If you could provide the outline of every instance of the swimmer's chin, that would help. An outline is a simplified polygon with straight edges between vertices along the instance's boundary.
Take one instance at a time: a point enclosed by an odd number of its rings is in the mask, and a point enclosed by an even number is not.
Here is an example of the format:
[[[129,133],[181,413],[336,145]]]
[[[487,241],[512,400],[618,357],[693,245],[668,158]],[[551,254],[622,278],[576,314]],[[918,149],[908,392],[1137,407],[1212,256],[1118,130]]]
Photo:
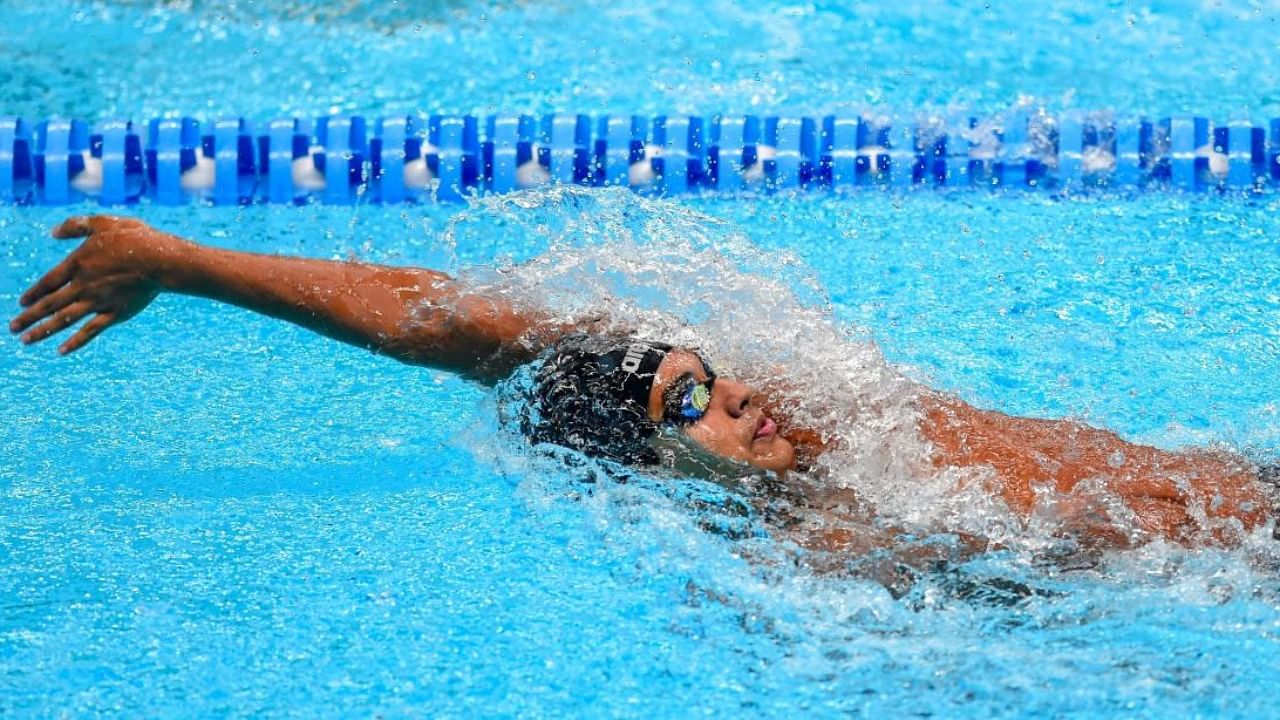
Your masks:
[[[753,466],[779,473],[783,473],[794,468],[796,458],[794,445],[782,435],[780,426],[770,418],[762,415],[761,420],[751,441],[750,448],[752,459],[748,461]]]
[[[795,462],[795,449],[791,442],[775,431],[763,435],[759,434],[750,442],[749,456],[744,462],[757,469],[769,471],[781,475],[794,468]]]

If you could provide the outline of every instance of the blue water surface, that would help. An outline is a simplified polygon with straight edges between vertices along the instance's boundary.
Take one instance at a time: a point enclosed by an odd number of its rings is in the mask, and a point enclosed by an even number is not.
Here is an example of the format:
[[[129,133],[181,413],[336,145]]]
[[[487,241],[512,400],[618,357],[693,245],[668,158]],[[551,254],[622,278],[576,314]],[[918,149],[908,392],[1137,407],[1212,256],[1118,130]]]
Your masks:
[[[334,111],[375,115],[412,112],[761,113],[818,113],[964,107],[982,114],[998,113],[1030,99],[1054,111],[1074,108],[1160,114],[1202,114],[1219,119],[1280,114],[1278,9],[1268,2],[1180,0],[1152,2],[1003,1],[858,3],[714,0],[660,4],[565,0],[484,4],[445,0],[377,3],[329,3],[265,0],[228,3],[191,0],[170,3],[10,0],[0,12],[0,97],[8,114],[148,117],[165,113],[320,116]]]
[[[490,394],[446,375],[390,362],[239,311],[185,298],[163,297],[139,318],[102,336],[87,352],[59,360],[48,347],[12,348],[0,362],[11,400],[4,410],[2,642],[6,705],[31,716],[49,711],[139,713],[366,713],[683,715],[688,712],[899,711],[968,715],[1023,713],[1265,713],[1275,687],[1276,581],[1238,553],[1212,551],[1090,572],[1031,571],[993,563],[1061,593],[1007,607],[953,599],[893,601],[878,585],[751,566],[726,538],[705,533],[660,495],[629,497],[619,488],[567,492],[474,448],[495,431],[484,409]],[[888,355],[934,383],[987,406],[1039,415],[1077,414],[1157,444],[1212,440],[1273,448],[1275,361],[1274,207],[1151,198],[1060,204],[917,196],[894,203],[808,198],[754,204],[705,201],[697,209],[738,222],[760,246],[785,245],[816,261],[842,316],[869,327]],[[224,246],[403,264],[446,254],[436,237],[451,209],[427,207],[392,213],[313,208],[139,210],[157,224]],[[13,304],[21,287],[65,250],[44,235],[57,210],[6,210],[0,300]],[[1215,251],[1178,230],[1189,213],[1211,213],[1237,231]],[[459,264],[537,251],[499,237],[490,246],[458,248]],[[1144,250],[1140,260],[1115,246],[1119,234]],[[1065,243],[1058,222],[1077,223]]]
[[[769,561],[771,538],[736,541],[699,529],[695,515],[656,491],[547,473],[498,431],[491,392],[442,373],[401,365],[235,309],[168,295],[71,358],[11,341],[0,356],[0,715],[11,716],[774,716],[1271,716],[1280,686],[1280,576],[1267,550],[1137,550],[1085,571],[1038,566],[995,552],[961,568],[967,575],[1011,578],[1041,591],[1011,604],[949,591],[946,578],[929,578],[902,600],[869,581],[824,576]],[[767,109],[813,113],[886,104],[943,105],[959,100],[995,113],[1029,94],[1052,106],[1103,106],[1161,112],[1275,111],[1275,12],[1262,5],[1014,3],[867,6],[701,3],[657,11],[629,4],[392,4],[340,10],[281,4],[12,2],[0,7],[0,109],[23,114],[283,113],[529,110],[639,112]],[[728,222],[763,250],[790,249],[813,268],[841,321],[862,327],[910,375],[989,408],[1048,417],[1072,415],[1157,446],[1221,443],[1263,459],[1278,455],[1275,388],[1280,387],[1280,214],[1275,200],[1171,195],[1061,199],[1026,195],[869,193],[851,197],[685,198],[682,206]],[[548,239],[511,230],[453,246],[441,240],[456,206],[164,208],[143,205],[125,211],[205,243],[248,250],[454,268],[537,255]],[[50,226],[73,209],[0,208],[0,306],[14,310],[18,293],[69,249],[47,238]]]

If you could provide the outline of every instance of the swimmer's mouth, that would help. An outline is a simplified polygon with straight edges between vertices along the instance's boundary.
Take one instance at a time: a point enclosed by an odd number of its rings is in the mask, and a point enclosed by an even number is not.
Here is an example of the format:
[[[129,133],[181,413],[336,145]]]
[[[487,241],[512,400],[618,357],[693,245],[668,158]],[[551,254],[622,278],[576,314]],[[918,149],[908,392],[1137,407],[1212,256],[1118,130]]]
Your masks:
[[[752,441],[773,437],[777,431],[777,425],[771,418],[762,415],[757,425],[756,431]]]

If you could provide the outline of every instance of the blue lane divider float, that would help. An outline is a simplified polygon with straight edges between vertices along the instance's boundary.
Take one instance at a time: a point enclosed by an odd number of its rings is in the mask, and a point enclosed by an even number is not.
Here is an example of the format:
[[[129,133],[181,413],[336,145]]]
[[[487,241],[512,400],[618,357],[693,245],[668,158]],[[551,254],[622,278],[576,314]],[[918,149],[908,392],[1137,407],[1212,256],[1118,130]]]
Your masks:
[[[475,117],[466,116],[433,116],[429,121],[429,141],[435,152],[427,156],[435,160],[431,166],[438,181],[437,196],[442,200],[459,200],[467,194],[469,188],[477,187],[480,148]]]
[[[858,152],[862,122],[857,118],[828,117],[823,120],[821,165],[823,172],[821,180],[830,187],[841,189],[855,185],[858,177]]]
[[[25,121],[17,118],[0,118],[0,203],[12,204],[29,202],[35,184],[34,168],[32,157],[32,146],[31,129]]]
[[[320,202],[325,203],[451,201],[478,194],[507,192],[549,183],[625,186],[644,193],[673,195],[708,192],[762,194],[818,189],[840,192],[987,187],[1071,193],[1094,189],[1261,192],[1280,188],[1280,117],[1261,123],[1245,118],[1164,117],[1075,112],[1056,116],[1020,109],[992,119],[957,113],[944,118],[913,115],[800,117],[736,115],[587,116],[582,114],[388,117],[368,122],[359,116],[285,117],[256,122],[241,118],[164,117],[140,125],[126,119],[83,120],[52,118],[35,123],[17,117],[0,117],[0,204],[69,204],[93,198],[107,207],[148,200],[166,206],[202,200],[217,205]]]
[[[1273,184],[1280,184],[1280,119],[1272,119],[1270,122],[1270,130],[1266,165],[1267,169],[1266,175],[1273,179]]]
[[[597,130],[594,146],[594,160],[593,185],[627,186],[631,184],[631,168],[643,162],[645,153],[644,142],[647,124],[643,118],[632,116],[604,116],[597,121]]]
[[[148,147],[146,151],[148,178],[154,200],[162,205],[178,205],[184,203],[187,190],[191,185],[191,181],[184,182],[198,166],[204,151],[198,122],[191,118],[174,119],[153,119],[148,126]]]
[[[101,186],[101,172],[88,169],[86,159],[89,154],[90,138],[87,125],[84,121],[55,118],[40,123],[35,130],[35,149],[33,158],[35,171],[36,191],[32,198],[41,204],[56,205],[68,204],[82,199],[78,189],[73,186],[73,180],[81,179],[81,185]]]
[[[746,116],[713,117],[708,152],[708,185],[713,189],[725,192],[739,191],[747,187],[752,180],[747,174],[748,168],[757,166],[760,129],[758,118]]]
[[[373,196],[380,201],[388,204],[404,202],[406,196],[405,168],[410,159],[410,151],[408,140],[414,133],[411,129],[412,118],[406,117],[381,118],[375,122],[374,136],[370,139],[370,176],[373,186]],[[415,159],[420,152],[420,143],[412,149]]]
[[[587,181],[590,170],[591,131],[589,118],[585,115],[548,115],[542,119],[540,139],[545,150],[545,156],[540,158],[540,164],[545,165],[553,182],[571,184],[581,184]]]
[[[652,162],[658,181],[655,189],[662,194],[683,194],[697,190],[703,181],[705,158],[701,118],[689,116],[658,116],[653,124],[653,142],[658,151]]]
[[[1105,184],[1110,180],[1120,187],[1142,186],[1148,177],[1154,178],[1160,163],[1144,150],[1150,147],[1152,133],[1151,123],[1140,119],[1130,118],[1111,127],[1113,137],[1107,147],[1094,146],[1090,156],[1094,159],[1090,166],[1091,175],[1097,184]],[[1094,126],[1095,132],[1104,136],[1108,128],[1105,122],[1101,128]],[[1112,169],[1108,175],[1108,151],[1112,153]],[[1144,166],[1150,160],[1151,175],[1144,173]]]
[[[487,119],[485,140],[482,146],[487,189],[492,192],[503,193],[518,189],[517,179],[521,168],[529,163],[532,156],[532,144],[529,135],[529,118],[518,116],[492,116]]]
[[[919,142],[919,128],[917,123],[906,117],[894,118],[884,133],[886,141],[884,154],[892,186],[900,188],[909,188],[920,182],[924,159],[923,150]]]
[[[92,157],[100,167],[101,183],[99,194],[100,202],[105,205],[123,205],[137,201],[145,190],[144,178],[143,148],[140,138],[131,121],[107,120],[96,124],[90,140]]]
[[[208,172],[208,158],[213,160],[213,181],[199,183],[206,192],[212,190],[211,200],[218,205],[233,205],[251,203],[254,199],[258,181],[259,167],[254,150],[254,137],[249,123],[243,119],[222,119],[211,123],[202,139],[204,172]]]
[[[323,179],[321,201],[332,204],[351,204],[365,186],[365,163],[368,153],[368,143],[365,122],[359,117],[333,116],[319,119],[316,128],[317,149],[313,156],[313,163]]]

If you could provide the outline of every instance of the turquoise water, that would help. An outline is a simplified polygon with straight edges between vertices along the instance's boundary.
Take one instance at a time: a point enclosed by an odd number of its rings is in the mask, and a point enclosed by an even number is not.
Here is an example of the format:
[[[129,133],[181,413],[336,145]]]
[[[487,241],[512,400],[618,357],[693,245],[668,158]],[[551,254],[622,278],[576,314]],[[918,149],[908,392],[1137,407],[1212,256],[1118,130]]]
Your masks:
[[[1157,115],[1202,113],[1226,120],[1235,113],[1280,113],[1277,9],[1263,2],[1180,0],[1142,3],[1108,2],[1085,5],[1067,0],[1042,2],[736,3],[725,0],[669,4],[654,12],[647,4],[558,0],[532,3],[504,2],[492,7],[437,0],[382,3],[213,2],[123,3],[15,0],[5,4],[0,40],[0,92],[9,113],[41,117],[57,113],[72,116],[188,114],[285,114],[451,112],[701,113],[763,111],[812,115],[889,108],[913,110],[958,105],[989,115],[1031,98],[1051,109],[1112,109]]]
[[[444,374],[399,365],[233,309],[170,296],[69,359],[12,342],[0,359],[0,714],[25,717],[109,715],[440,716],[934,715],[939,716],[1270,716],[1280,683],[1280,558],[1266,542],[1233,551],[1149,547],[1076,571],[1040,566],[1019,553],[993,553],[922,582],[901,600],[871,582],[815,574],[781,562],[775,538],[736,541],[699,529],[699,514],[649,486],[578,482],[569,471],[550,472],[496,422],[495,395]],[[1243,5],[1108,6],[1085,18],[1059,4],[840,10],[772,5],[751,15],[716,2],[664,13],[547,3],[481,12],[463,5],[306,13],[267,4],[244,5],[222,21],[210,7],[66,4],[75,34],[42,3],[0,7],[0,107],[31,115],[108,113],[450,109],[660,110],[680,101],[699,111],[750,106],[822,110],[890,98],[924,105],[957,96],[994,111],[1029,93],[1055,104],[1073,89],[1076,104],[1215,112],[1274,107],[1274,14]],[[728,248],[740,233],[764,255],[794,252],[823,289],[835,322],[855,325],[909,375],[988,407],[1041,416],[1073,415],[1158,446],[1221,443],[1263,458],[1278,454],[1275,388],[1280,386],[1280,214],[1276,202],[1169,195],[1060,200],[983,194],[684,200],[650,207],[621,193],[597,195],[602,210],[707,224],[707,242]],[[466,210],[477,229],[444,237],[460,207],[141,208],[128,211],[181,234],[231,248],[455,268],[536,257],[554,241],[499,205]],[[63,213],[51,208],[0,208],[0,305],[14,309],[19,291],[66,252],[46,234]],[[964,592],[957,578],[1011,578],[1041,591],[1011,604]],[[118,71],[121,29],[136,29],[151,49]],[[799,45],[740,43],[780,17]],[[548,195],[538,211],[556,227],[591,224]],[[1030,60],[1016,42],[985,42],[1037,29]],[[1196,41],[1216,31],[1232,44]]]

